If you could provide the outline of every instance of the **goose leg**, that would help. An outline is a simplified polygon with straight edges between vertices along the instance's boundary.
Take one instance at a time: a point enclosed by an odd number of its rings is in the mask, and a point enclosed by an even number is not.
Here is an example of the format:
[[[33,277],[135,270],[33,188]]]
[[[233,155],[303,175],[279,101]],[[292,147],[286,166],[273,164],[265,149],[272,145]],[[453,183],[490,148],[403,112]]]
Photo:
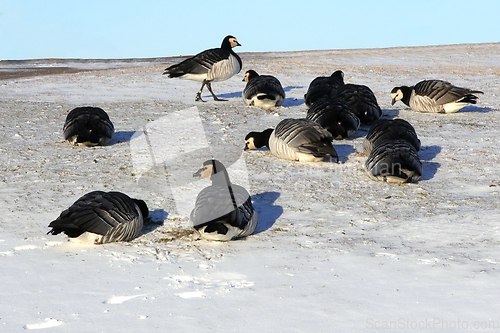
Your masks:
[[[210,82],[206,82],[206,85],[208,89],[212,95],[215,101],[228,101],[224,99],[219,99],[213,92],[211,87],[211,83]]]
[[[200,92],[197,92],[195,100],[196,101],[206,102],[201,98],[201,94],[203,89],[206,84],[208,88],[210,83],[205,80],[203,80],[202,85],[199,91]]]

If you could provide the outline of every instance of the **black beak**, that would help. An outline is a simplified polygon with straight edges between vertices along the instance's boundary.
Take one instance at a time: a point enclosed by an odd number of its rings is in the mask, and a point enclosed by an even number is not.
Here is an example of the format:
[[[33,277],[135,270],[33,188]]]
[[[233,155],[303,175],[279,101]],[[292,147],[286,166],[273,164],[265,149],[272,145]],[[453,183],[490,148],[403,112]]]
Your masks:
[[[391,105],[393,105],[397,102],[395,101],[397,100],[393,99],[392,98]]]
[[[199,169],[198,171],[193,174],[193,177],[201,177],[201,170],[203,169]]]

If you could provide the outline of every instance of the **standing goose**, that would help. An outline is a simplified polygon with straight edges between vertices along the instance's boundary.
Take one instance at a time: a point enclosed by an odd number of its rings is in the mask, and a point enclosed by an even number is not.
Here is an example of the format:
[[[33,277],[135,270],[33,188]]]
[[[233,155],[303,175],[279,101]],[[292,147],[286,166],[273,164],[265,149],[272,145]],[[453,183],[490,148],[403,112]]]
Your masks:
[[[440,80],[424,80],[413,86],[402,86],[393,88],[391,92],[392,104],[393,105],[400,100],[414,111],[441,113],[453,113],[470,104],[475,104],[478,97],[473,94],[484,94],[480,91],[457,87],[448,82]]]
[[[349,104],[342,100],[337,98],[322,97],[316,101],[307,112],[306,118],[315,121],[330,132],[334,139],[345,138],[357,131],[360,125],[360,120],[353,112]]]
[[[99,145],[103,145],[111,139],[114,133],[114,127],[107,113],[103,109],[96,107],[77,107],[69,112],[66,118],[63,128],[63,134],[65,139],[74,145],[94,146]]]
[[[302,162],[312,162],[323,161],[334,157],[338,163],[338,156],[336,151],[332,144],[333,137],[328,131],[312,120],[306,119],[284,119],[277,125],[275,129],[267,129],[262,132],[250,132],[245,138],[245,150],[252,149],[257,149],[265,146],[276,156],[280,158]]]
[[[267,109],[275,107],[281,106],[285,98],[285,93],[280,82],[276,77],[269,75],[259,75],[255,70],[248,70],[245,74],[243,81],[247,83],[242,93],[243,99],[248,106],[253,106]]]
[[[312,80],[304,97],[305,104],[310,107],[319,99],[323,97],[331,97],[336,91],[339,87],[344,85],[344,74],[341,70],[337,70],[328,77],[320,76]]]
[[[232,49],[237,46],[241,46],[235,37],[229,35],[224,38],[220,48],[209,49],[202,52],[179,63],[166,68],[163,74],[168,74],[168,77],[186,79],[202,82],[202,86],[196,96],[196,101],[203,101],[201,94],[205,84],[216,101],[226,101],[217,97],[213,92],[211,86],[211,82],[215,82],[224,81],[239,73],[242,67],[242,62],[240,58]]]
[[[199,193],[196,199],[195,206],[190,215],[190,222],[194,229],[204,238],[210,240],[227,241],[250,235],[255,231],[258,221],[258,215],[252,204],[250,196],[246,189],[240,186],[231,183],[226,169],[220,161],[211,159],[204,162],[203,165],[193,176],[206,178],[212,180],[212,185],[205,188]]]
[[[363,124],[370,124],[379,119],[382,115],[382,111],[372,90],[368,87],[364,85],[352,84],[346,84],[339,87],[332,96],[333,97],[342,99],[348,103]]]
[[[50,223],[48,227],[53,229],[47,233],[56,235],[62,232],[71,238],[78,238],[84,241],[90,241],[96,244],[134,240],[139,234],[143,225],[143,221],[149,214],[148,208],[146,204],[143,200],[133,199],[120,192],[112,192],[94,191],[86,194],[80,198],[67,209],[62,212],[58,218]]]

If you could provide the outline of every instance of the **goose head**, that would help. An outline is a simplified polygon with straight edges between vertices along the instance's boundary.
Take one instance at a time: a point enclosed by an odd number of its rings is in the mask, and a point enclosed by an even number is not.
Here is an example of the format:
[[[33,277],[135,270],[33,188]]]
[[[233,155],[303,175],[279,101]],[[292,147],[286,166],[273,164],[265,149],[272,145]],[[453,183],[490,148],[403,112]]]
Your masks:
[[[219,161],[215,159],[209,159],[204,162],[202,166],[198,171],[193,174],[193,177],[197,177],[209,179],[214,183],[229,185],[230,184],[229,177],[228,173],[224,165]]]
[[[399,86],[401,87],[396,87],[392,89],[391,94],[391,100],[392,98],[391,104],[394,105],[397,101],[401,100],[404,104],[409,105],[409,101],[411,93],[413,87],[403,86]]]
[[[145,201],[138,199],[133,199],[132,197],[132,200],[137,207],[138,207],[141,212],[142,216],[144,219],[148,217],[149,215],[149,209]]]
[[[233,35],[229,35],[225,37],[221,45],[221,48],[226,49],[231,49],[237,46],[241,46],[241,44],[237,41],[236,37],[232,36]]]
[[[262,132],[249,132],[245,138],[245,146],[244,150],[253,149],[258,149],[264,146],[268,147],[269,149],[269,139],[274,129],[270,128],[271,129],[267,129]]]
[[[248,70],[245,74],[243,80],[241,81],[246,82],[248,82],[254,78],[258,77],[259,75],[256,71],[252,70]]]

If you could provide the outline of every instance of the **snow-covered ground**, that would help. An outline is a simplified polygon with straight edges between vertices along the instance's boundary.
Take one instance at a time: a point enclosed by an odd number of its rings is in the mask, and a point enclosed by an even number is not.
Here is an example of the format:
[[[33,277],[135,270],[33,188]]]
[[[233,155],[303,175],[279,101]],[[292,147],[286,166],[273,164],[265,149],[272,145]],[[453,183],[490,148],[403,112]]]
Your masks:
[[[171,79],[161,75],[164,68],[180,59],[159,59],[128,61],[62,61],[0,62],[0,72],[28,71],[33,68],[66,67],[86,71],[30,76],[0,79],[0,266],[0,332],[42,329],[52,332],[270,332],[448,331],[488,331],[500,329],[500,226],[500,111],[500,43],[430,47],[242,54],[243,72],[227,81],[213,84],[214,92],[230,101],[215,103],[205,90],[206,103],[193,102],[200,83]],[[386,117],[407,119],[415,128],[422,142],[423,177],[417,184],[395,185],[370,180],[362,167],[366,157],[360,153],[366,125],[350,139],[334,141],[341,163],[302,164],[277,159],[264,150],[243,152],[245,134],[274,126],[285,117],[304,117],[306,109],[302,98],[314,76],[327,75],[338,69],[344,70],[346,82],[368,85],[375,93]],[[202,241],[189,230],[187,214],[202,183],[188,178],[211,155],[228,165],[234,181],[248,188],[261,219],[256,233],[245,239],[225,243]],[[152,214],[142,236],[132,242],[93,246],[70,243],[64,235],[46,236],[48,223],[83,194],[93,190],[117,190],[146,201]],[[478,103],[453,115],[414,113],[400,103],[390,106],[390,89],[433,78],[447,80],[456,85],[485,91]],[[61,131],[68,110],[86,104],[106,109],[117,132],[108,146],[92,148],[74,147],[63,141]],[[245,107],[241,97],[243,73],[249,69],[279,78],[288,96],[282,108],[270,111]],[[149,141],[140,143],[137,132],[149,134]]]

